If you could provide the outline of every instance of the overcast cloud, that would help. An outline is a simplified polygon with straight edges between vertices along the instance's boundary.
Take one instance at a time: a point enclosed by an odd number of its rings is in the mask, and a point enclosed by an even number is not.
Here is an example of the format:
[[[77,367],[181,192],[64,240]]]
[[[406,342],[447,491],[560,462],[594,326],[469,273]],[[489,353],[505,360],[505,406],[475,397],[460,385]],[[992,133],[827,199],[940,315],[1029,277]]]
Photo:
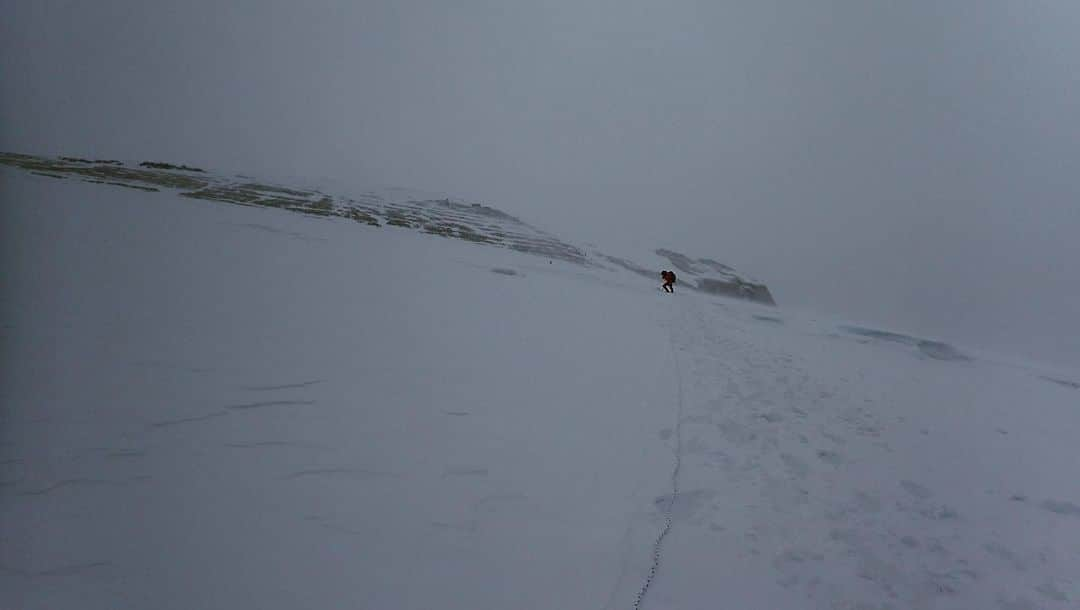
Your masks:
[[[34,153],[174,161],[268,176],[333,177],[351,185],[405,185],[485,201],[580,243],[588,241],[616,254],[663,247],[721,259],[766,281],[782,305],[833,313],[994,350],[1079,365],[1077,261],[1080,257],[1080,5],[1073,1],[886,2],[852,1],[427,0],[333,2],[100,0],[95,2],[8,0],[0,27],[0,149]]]

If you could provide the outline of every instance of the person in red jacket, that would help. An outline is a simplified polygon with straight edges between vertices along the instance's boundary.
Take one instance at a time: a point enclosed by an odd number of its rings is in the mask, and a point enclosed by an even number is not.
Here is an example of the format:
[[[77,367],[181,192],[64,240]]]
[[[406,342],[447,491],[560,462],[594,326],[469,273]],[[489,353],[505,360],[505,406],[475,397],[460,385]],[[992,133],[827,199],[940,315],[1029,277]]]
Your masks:
[[[662,288],[665,292],[672,293],[674,292],[673,287],[676,281],[676,277],[674,272],[665,270],[662,270],[661,275],[663,282]]]

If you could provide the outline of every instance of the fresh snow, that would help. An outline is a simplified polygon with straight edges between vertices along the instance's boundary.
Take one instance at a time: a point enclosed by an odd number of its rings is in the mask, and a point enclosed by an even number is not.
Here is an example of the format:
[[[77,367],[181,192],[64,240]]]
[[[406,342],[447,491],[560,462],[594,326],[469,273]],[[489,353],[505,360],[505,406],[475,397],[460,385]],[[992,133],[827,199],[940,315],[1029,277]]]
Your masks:
[[[2,248],[0,428],[0,608],[212,608],[531,609],[1076,608],[1080,602],[1079,374],[1002,363],[959,348],[921,350],[915,338],[681,290],[670,296],[631,271],[596,268],[397,229],[64,181],[0,169]]]

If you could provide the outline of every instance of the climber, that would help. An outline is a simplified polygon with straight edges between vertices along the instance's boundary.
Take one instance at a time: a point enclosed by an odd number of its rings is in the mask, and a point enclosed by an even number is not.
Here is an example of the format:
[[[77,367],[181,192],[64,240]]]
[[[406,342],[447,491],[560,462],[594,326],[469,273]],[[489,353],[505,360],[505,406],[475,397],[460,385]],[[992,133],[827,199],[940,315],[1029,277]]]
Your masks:
[[[661,273],[661,277],[663,281],[662,289],[666,292],[672,293],[674,292],[673,287],[676,281],[676,274],[672,271],[663,270]]]

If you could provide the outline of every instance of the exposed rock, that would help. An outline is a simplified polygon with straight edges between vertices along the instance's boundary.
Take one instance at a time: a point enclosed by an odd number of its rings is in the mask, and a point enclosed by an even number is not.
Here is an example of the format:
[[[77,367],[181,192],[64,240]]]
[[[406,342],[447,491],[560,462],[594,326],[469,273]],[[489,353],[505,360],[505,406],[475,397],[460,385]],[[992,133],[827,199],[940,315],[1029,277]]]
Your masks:
[[[685,255],[668,249],[657,249],[656,254],[667,259],[676,269],[689,278],[683,277],[682,283],[703,292],[752,301],[775,306],[775,301],[768,288],[762,283],[756,282],[738,274],[732,267],[707,258],[692,259]],[[688,279],[694,280],[697,284],[691,284]]]
[[[182,165],[175,165],[167,163],[157,162],[143,162],[139,164],[139,166],[153,169],[176,170],[206,173],[204,169]]]
[[[740,298],[775,306],[776,304],[768,288],[763,284],[759,284],[742,281],[737,278],[733,280],[725,280],[706,278],[699,278],[698,283],[698,289],[704,292],[737,298]]]

